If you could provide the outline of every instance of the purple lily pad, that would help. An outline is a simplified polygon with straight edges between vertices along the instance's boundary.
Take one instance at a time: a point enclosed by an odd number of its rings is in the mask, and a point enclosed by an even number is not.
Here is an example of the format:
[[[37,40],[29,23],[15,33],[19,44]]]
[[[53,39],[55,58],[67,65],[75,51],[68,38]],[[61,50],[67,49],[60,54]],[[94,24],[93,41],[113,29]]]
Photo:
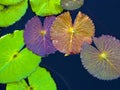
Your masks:
[[[119,40],[112,36],[108,35],[102,35],[102,36],[98,38],[96,37],[93,38],[93,43],[94,41],[95,46],[90,45],[86,43],[82,46],[81,55],[80,54],[81,60],[81,61],[84,67],[90,74],[99,79],[104,80],[111,80],[116,79],[120,77],[120,40]]]
[[[40,17],[35,16],[30,20],[29,20],[25,26],[24,36],[24,40],[26,44],[26,47],[32,51],[34,51],[32,52],[41,56],[45,56],[55,52],[56,50],[54,47],[50,38],[50,28],[52,24],[55,19],[55,16],[50,16],[45,18],[43,27],[42,24],[39,18]]]

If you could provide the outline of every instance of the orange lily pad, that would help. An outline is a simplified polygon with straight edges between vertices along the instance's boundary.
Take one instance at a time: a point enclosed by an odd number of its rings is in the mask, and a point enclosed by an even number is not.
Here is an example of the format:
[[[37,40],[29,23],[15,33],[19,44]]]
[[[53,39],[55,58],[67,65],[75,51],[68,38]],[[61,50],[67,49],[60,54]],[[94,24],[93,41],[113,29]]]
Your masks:
[[[95,30],[94,25],[94,24],[90,18],[86,15],[80,12],[77,15],[75,19],[74,23],[72,23],[72,19],[69,12],[66,12],[56,17],[55,21],[54,21],[52,26],[51,27],[51,37],[53,44],[57,50],[58,50],[63,53],[65,53],[67,55],[72,54],[76,54],[80,53],[81,47],[82,46],[84,42],[90,43],[92,42],[92,38],[94,35]]]

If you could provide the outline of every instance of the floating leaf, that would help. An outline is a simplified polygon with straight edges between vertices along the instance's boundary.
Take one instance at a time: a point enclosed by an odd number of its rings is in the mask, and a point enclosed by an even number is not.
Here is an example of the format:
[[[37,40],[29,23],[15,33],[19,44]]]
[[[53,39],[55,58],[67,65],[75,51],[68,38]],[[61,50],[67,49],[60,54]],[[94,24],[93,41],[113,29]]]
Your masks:
[[[21,2],[22,1],[24,0],[0,0],[0,4],[5,5],[13,5]]]
[[[91,38],[94,34],[94,26],[90,18],[86,15],[80,12],[78,14],[75,19],[74,24],[72,24],[72,20],[69,12],[66,12],[62,14],[58,16],[57,16],[51,27],[51,37],[53,44],[55,47],[55,48],[61,52],[65,53],[67,55],[71,54],[75,54],[80,53],[81,47],[84,42],[92,43],[91,42]]]
[[[4,9],[4,6],[2,5],[0,5],[0,11]]]
[[[60,0],[30,0],[31,7],[34,13],[35,11],[36,15],[40,16],[44,16],[55,15],[61,13],[63,10],[60,4]]]
[[[56,85],[49,72],[47,71],[46,70],[46,69],[39,67],[38,67],[36,71],[31,74],[28,78],[29,84],[31,86],[26,85],[25,81],[23,81],[12,83],[7,84],[6,90],[57,90],[57,89]]]
[[[46,70],[46,69],[38,67],[36,71],[28,77],[29,81],[29,84],[32,86],[33,90],[35,86],[35,89],[39,88],[39,90],[57,90],[56,87],[56,85],[49,72],[47,71]]]
[[[106,80],[110,80],[118,78],[120,75],[120,49],[119,51],[120,47],[120,41],[118,40],[114,37],[108,35],[104,35],[98,38],[95,38],[93,39],[96,46],[96,48],[88,44],[84,44],[82,49],[81,52],[81,57],[83,65],[88,71],[91,74],[99,79]]]
[[[84,4],[84,0],[61,0],[61,4],[63,8],[63,9],[68,10],[74,10],[79,8]]]
[[[22,81],[16,82],[8,83],[6,87],[6,90],[32,90],[30,89],[29,88],[29,87],[25,81],[26,80],[20,80]]]
[[[7,9],[6,6],[3,5],[4,6],[1,5],[0,7],[2,7],[0,10],[0,27],[5,27],[9,26],[13,24],[17,21],[21,19],[21,18],[25,13],[27,9],[28,5],[28,1],[27,0],[23,0],[23,1],[17,4],[13,5],[11,5],[7,6]]]
[[[13,34],[8,34],[4,36],[3,35],[0,39],[0,53],[1,51],[0,56],[0,83],[4,83],[18,81],[26,77],[34,71],[37,66],[38,66],[40,61],[40,57],[34,54],[26,48],[22,49],[22,48],[24,45],[23,34],[23,30],[21,31],[16,30]]]
[[[44,22],[44,26],[43,28],[41,22],[37,16],[34,17],[30,20],[28,22],[25,27],[24,38],[27,48],[28,48],[34,52],[35,53],[41,56],[45,56],[49,54],[54,53],[56,50],[53,45],[50,39],[50,29],[51,25],[53,22],[55,18],[54,16],[46,17],[45,21]]]

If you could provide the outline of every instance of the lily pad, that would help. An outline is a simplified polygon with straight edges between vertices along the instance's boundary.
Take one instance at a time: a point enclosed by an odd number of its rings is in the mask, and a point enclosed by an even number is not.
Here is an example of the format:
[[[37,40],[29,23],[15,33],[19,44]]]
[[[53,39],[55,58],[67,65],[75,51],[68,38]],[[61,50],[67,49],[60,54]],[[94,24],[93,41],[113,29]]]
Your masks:
[[[26,85],[25,81],[23,81],[12,83],[7,84],[6,90],[57,90],[56,84],[55,83],[49,72],[45,69],[40,67],[39,66],[35,72],[34,72],[28,77],[29,85]]]
[[[6,87],[6,90],[32,90],[30,89],[29,88],[29,87],[25,81],[26,80],[20,80],[22,81],[16,82],[8,83]]]
[[[64,10],[63,9],[60,4],[60,0],[30,0],[30,4],[33,11],[33,13],[34,11],[36,15],[40,16],[44,16],[55,15],[60,13]]]
[[[120,77],[120,56],[119,58],[120,54],[120,40],[119,40],[112,36],[106,35],[102,35],[102,36],[98,38],[94,37],[93,39],[94,43],[96,46],[97,47],[93,47],[92,45],[87,44],[87,43],[82,46],[81,55],[80,55],[83,66],[85,67],[90,74],[99,79],[105,80],[109,80],[118,79],[116,78]]]
[[[24,0],[19,3],[14,5],[9,5],[6,7],[5,5],[1,5],[0,8],[1,6],[0,13],[0,27],[5,27],[9,26],[13,24],[19,20],[21,19],[21,18],[25,13],[28,7],[28,0]]]
[[[61,7],[62,5],[63,9],[68,10],[74,10],[79,8],[84,4],[84,0],[61,0]]]
[[[21,2],[22,1],[24,0],[0,0],[0,4],[5,5],[13,5]]]
[[[44,21],[44,25],[43,28],[40,20],[37,16],[35,16],[30,20],[29,20],[25,26],[24,38],[25,42],[27,48],[31,50],[36,54],[40,55],[41,56],[45,56],[55,52],[56,50],[54,47],[50,38],[50,28],[55,18],[54,16],[46,17]]]
[[[0,5],[0,11],[4,9],[4,6],[2,5]]]
[[[66,12],[62,14],[58,16],[57,16],[51,27],[51,31],[50,33],[52,42],[56,49],[63,53],[65,53],[67,55],[72,54],[76,54],[80,53],[81,47],[84,42],[92,43],[90,42],[92,42],[92,38],[90,38],[94,36],[95,29],[94,31],[94,25],[91,19],[86,15],[80,12],[78,14],[76,17],[76,18],[73,24],[72,23],[72,19],[69,12]]]
[[[22,48],[24,45],[23,34],[23,30],[19,31],[17,30],[12,34],[8,34],[4,36],[3,35],[0,39],[0,52],[1,50],[0,57],[1,55],[0,60],[0,83],[6,83],[11,82],[18,81],[24,78],[25,78],[34,71],[39,64],[41,60],[39,59],[42,58],[34,54],[26,48],[22,49]]]

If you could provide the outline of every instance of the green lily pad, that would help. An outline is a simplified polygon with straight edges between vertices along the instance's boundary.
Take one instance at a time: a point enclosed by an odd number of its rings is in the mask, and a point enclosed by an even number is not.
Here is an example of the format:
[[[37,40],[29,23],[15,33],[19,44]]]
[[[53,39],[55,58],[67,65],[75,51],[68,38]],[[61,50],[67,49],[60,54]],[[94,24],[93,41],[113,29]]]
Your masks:
[[[62,6],[60,4],[60,0],[30,0],[31,7],[34,13],[35,11],[36,15],[40,16],[44,16],[55,15],[61,13],[63,10]]]
[[[25,81],[23,81],[12,83],[8,83],[6,89],[7,90],[57,90],[56,84],[55,83],[50,74],[46,69],[39,67],[38,67],[35,72],[34,72],[28,77],[29,85],[26,85]]]
[[[0,4],[7,5],[13,5],[21,2],[22,1],[24,0],[0,0]]]
[[[12,34],[8,34],[4,36],[3,35],[0,39],[0,52],[1,50],[0,57],[1,55],[0,60],[0,83],[4,83],[18,81],[24,78],[25,78],[34,71],[39,64],[41,60],[39,59],[42,58],[34,54],[26,48],[25,48],[21,50],[21,49],[24,45],[23,34],[23,30],[19,31],[17,30]]]
[[[23,0],[23,1],[19,3],[14,5],[10,5],[6,6],[2,5],[0,7],[0,27],[5,27],[9,26],[13,24],[19,20],[21,19],[21,18],[25,13],[28,7],[28,0]]]
[[[18,82],[8,83],[6,89],[7,90],[30,90],[26,88],[29,88],[26,82],[24,81],[26,80],[22,80]]]
[[[32,90],[57,90],[56,85],[49,72],[44,68],[38,67],[37,70],[28,77],[29,83],[31,87],[32,88],[34,89]]]
[[[4,6],[2,5],[0,5],[0,11],[4,9]]]

